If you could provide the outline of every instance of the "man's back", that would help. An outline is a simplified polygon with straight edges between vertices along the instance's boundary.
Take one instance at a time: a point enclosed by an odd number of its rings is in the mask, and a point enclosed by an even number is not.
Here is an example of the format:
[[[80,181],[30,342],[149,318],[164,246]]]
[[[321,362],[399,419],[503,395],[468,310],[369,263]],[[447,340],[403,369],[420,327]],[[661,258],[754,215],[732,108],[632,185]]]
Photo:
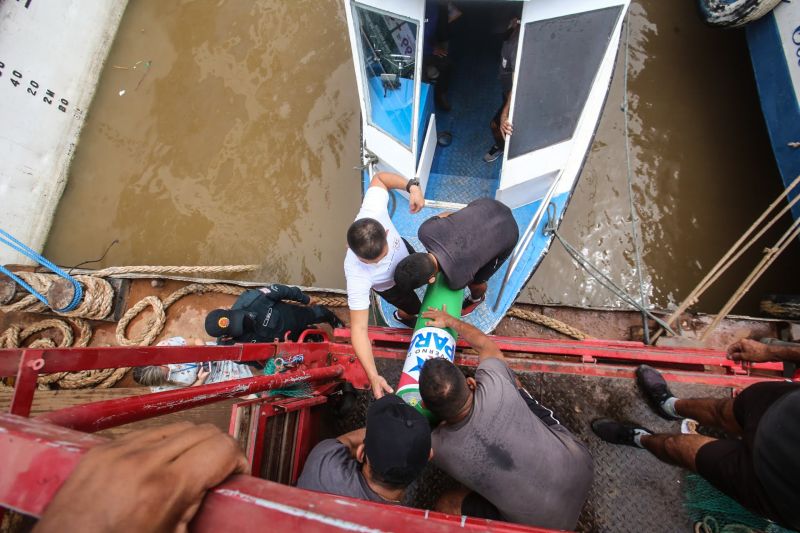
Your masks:
[[[442,425],[433,431],[434,463],[465,485],[493,503],[507,521],[560,529],[574,529],[592,482],[592,460],[586,448],[561,425],[547,427],[529,408],[518,392],[513,374],[504,362],[496,358],[489,358],[480,363],[475,376],[477,384],[472,412],[466,419],[452,426]]]
[[[297,484],[299,488],[334,494],[373,501],[387,503],[380,496],[370,489],[360,470],[360,466],[344,444],[335,439],[327,439],[316,445],[309,455]]]
[[[510,209],[500,202],[487,198],[481,198],[472,202],[465,207],[445,217],[431,217],[420,226],[418,237],[427,250],[435,256],[448,281],[448,285],[454,289],[463,288],[474,279],[476,273],[490,261],[497,258],[505,251],[510,252],[517,243],[519,231]]]

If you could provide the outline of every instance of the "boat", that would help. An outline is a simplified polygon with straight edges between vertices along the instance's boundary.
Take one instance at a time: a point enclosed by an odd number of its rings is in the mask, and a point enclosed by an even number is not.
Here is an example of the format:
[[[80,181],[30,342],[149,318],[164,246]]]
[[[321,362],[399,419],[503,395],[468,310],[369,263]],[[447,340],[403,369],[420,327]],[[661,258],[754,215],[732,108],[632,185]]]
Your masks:
[[[729,28],[742,26],[755,21],[767,14],[784,0],[698,0],[698,7],[705,22],[711,26]]]
[[[409,214],[407,193],[393,190],[392,221],[399,232],[418,251],[423,250],[416,232],[423,221],[442,212],[456,210],[481,197],[493,197],[510,207],[520,229],[520,239],[511,257],[490,280],[485,303],[468,316],[469,322],[487,333],[495,328],[548,251],[553,236],[542,232],[548,223],[557,225],[563,217],[579,175],[605,103],[619,45],[621,29],[630,0],[539,0],[526,2],[460,3],[461,17],[451,24],[449,50],[453,73],[448,92],[453,110],[441,113],[434,105],[434,87],[423,76],[423,41],[426,19],[426,0],[367,0],[344,2],[362,117],[362,194],[376,171],[390,171],[419,180],[426,202],[420,214]],[[511,5],[519,9],[520,31],[509,117],[515,128],[500,160],[487,164],[482,157],[493,143],[488,122],[502,102],[498,74],[501,38],[492,33],[493,12]],[[378,307],[385,322],[392,327],[405,327],[391,316],[395,307],[381,300]]]
[[[745,26],[746,35],[762,110],[776,162],[786,188],[800,175],[800,2],[780,2],[775,9],[758,20]],[[795,219],[800,218],[800,202],[792,207],[792,213]],[[796,187],[788,196],[789,201],[798,195]]]
[[[90,3],[68,0],[52,4],[30,0],[0,3],[0,115],[3,119],[3,132],[0,136],[0,193],[4,202],[0,214],[0,226],[38,252],[43,248],[60,198],[68,180],[68,170],[104,64],[127,4],[127,0]],[[25,255],[0,246],[0,264],[32,263]]]

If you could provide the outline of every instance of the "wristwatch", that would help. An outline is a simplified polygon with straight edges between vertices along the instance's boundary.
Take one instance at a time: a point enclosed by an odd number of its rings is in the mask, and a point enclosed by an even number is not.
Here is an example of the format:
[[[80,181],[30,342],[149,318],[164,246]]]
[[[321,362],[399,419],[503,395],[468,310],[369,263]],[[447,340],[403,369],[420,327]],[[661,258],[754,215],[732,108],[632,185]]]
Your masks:
[[[410,188],[415,185],[419,187],[420,183],[418,179],[414,178],[413,178],[409,180],[408,181],[406,185],[405,190],[410,193]]]

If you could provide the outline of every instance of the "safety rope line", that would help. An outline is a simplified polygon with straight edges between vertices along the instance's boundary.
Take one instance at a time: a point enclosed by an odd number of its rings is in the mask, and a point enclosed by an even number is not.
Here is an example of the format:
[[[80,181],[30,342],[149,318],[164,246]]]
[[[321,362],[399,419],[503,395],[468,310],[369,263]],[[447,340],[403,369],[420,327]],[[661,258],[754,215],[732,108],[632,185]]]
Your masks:
[[[4,244],[39,264],[49,269],[56,274],[70,282],[73,287],[73,298],[64,308],[58,309],[53,309],[57,312],[67,312],[76,308],[82,300],[83,294],[82,286],[72,277],[57,266],[21,242],[4,230],[0,229],[0,243]],[[46,298],[18,276],[2,265],[0,265],[0,271],[15,281],[33,295],[45,305],[51,307]]]
[[[629,60],[630,17],[628,13],[626,22],[625,55],[623,83],[623,100],[622,109],[624,117],[624,131],[627,174],[627,181],[631,219],[632,238],[635,252],[636,269],[639,283],[641,309],[647,308],[642,269],[642,264],[637,229],[639,221],[637,213],[634,206],[632,184],[632,172],[630,148],[628,93],[627,86],[628,82]],[[645,344],[650,344],[650,333],[646,314],[642,310],[643,338]]]
[[[676,335],[668,324],[653,314],[617,285],[601,271],[591,263],[589,259],[587,258],[571,245],[560,235],[556,228],[557,223],[556,214],[556,206],[551,202],[548,206],[548,220],[544,229],[544,234],[554,236],[561,244],[573,260],[604,287],[609,290],[626,303],[632,307],[638,310],[645,316],[653,320],[671,334]]]

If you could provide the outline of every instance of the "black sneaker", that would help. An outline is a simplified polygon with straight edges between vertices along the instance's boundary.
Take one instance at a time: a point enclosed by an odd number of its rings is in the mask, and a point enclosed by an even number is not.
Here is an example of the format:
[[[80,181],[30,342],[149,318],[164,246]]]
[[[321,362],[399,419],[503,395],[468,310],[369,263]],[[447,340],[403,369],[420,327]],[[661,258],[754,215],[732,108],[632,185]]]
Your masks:
[[[659,371],[647,365],[640,365],[636,371],[637,383],[647,401],[656,413],[663,418],[670,420],[674,420],[681,419],[665,412],[662,406],[663,402],[674,396],[669,389],[667,383]]]
[[[646,432],[652,434],[652,432],[640,426],[618,422],[611,419],[603,418],[592,421],[591,426],[594,433],[602,440],[613,444],[633,446],[638,448],[634,440],[635,432],[638,429]]]
[[[399,313],[396,309],[392,315],[394,319],[402,323],[408,327],[412,329],[415,327],[417,318],[416,316],[412,316],[406,319],[401,318]]]
[[[483,160],[488,163],[492,162],[498,159],[503,153],[503,148],[496,144],[495,143],[483,157]]]

